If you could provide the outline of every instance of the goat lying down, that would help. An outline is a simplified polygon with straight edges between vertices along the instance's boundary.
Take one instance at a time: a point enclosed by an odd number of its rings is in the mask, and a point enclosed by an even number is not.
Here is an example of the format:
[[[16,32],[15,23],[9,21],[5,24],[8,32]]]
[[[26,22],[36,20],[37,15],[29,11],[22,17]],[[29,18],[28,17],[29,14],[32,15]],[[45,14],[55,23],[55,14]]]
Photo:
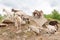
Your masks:
[[[57,26],[58,22],[56,21],[51,21],[50,20],[49,25],[46,25],[48,33],[55,33],[58,29],[58,24]]]
[[[55,33],[57,29],[56,30],[55,26],[50,25],[46,25],[47,28],[46,29],[47,32],[50,33]]]

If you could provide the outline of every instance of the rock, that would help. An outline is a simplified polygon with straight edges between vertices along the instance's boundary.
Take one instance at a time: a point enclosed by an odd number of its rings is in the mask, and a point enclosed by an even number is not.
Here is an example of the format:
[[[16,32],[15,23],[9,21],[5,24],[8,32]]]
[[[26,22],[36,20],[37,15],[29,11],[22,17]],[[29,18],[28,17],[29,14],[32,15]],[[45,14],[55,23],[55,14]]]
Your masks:
[[[33,31],[37,33],[39,33],[39,28],[35,26],[31,25],[28,27]]]
[[[23,31],[22,30],[19,30],[15,33],[19,33]]]
[[[2,24],[1,22],[0,27],[6,27],[8,25],[4,24]]]
[[[2,35],[9,35],[7,34],[9,33],[6,32],[2,33]]]
[[[8,24],[14,24],[14,22],[10,20],[7,19],[5,20],[1,23]]]

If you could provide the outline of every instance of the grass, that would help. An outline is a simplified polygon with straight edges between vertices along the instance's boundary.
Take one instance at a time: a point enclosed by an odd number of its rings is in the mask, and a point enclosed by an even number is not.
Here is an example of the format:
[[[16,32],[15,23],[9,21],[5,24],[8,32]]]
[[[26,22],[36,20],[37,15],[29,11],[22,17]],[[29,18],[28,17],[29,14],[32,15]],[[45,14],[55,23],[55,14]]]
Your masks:
[[[49,20],[53,19],[56,20],[60,21],[60,13],[58,11],[54,10],[50,13],[52,14],[44,14],[45,18],[47,18]]]

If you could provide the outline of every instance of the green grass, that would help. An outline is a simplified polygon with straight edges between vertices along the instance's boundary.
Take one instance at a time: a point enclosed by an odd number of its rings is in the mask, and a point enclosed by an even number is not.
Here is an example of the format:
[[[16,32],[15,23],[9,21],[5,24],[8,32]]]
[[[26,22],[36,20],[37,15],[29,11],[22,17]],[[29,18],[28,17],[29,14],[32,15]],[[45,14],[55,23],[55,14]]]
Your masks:
[[[51,14],[44,14],[45,18],[47,18],[49,20],[54,19],[55,20],[59,20],[60,22],[60,13],[58,11],[54,10],[53,10]]]
[[[4,16],[0,15],[0,22],[6,17]]]

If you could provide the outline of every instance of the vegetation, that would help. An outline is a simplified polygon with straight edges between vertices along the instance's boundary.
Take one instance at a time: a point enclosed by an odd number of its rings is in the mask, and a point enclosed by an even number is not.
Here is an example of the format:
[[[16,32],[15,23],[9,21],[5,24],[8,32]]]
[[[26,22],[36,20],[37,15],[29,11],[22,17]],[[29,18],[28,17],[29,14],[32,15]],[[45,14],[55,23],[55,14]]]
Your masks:
[[[48,19],[53,19],[60,20],[60,15],[58,11],[54,10],[53,10],[51,14],[46,14],[48,15],[44,14],[44,16]]]
[[[4,17],[1,15],[0,16],[0,23]]]

